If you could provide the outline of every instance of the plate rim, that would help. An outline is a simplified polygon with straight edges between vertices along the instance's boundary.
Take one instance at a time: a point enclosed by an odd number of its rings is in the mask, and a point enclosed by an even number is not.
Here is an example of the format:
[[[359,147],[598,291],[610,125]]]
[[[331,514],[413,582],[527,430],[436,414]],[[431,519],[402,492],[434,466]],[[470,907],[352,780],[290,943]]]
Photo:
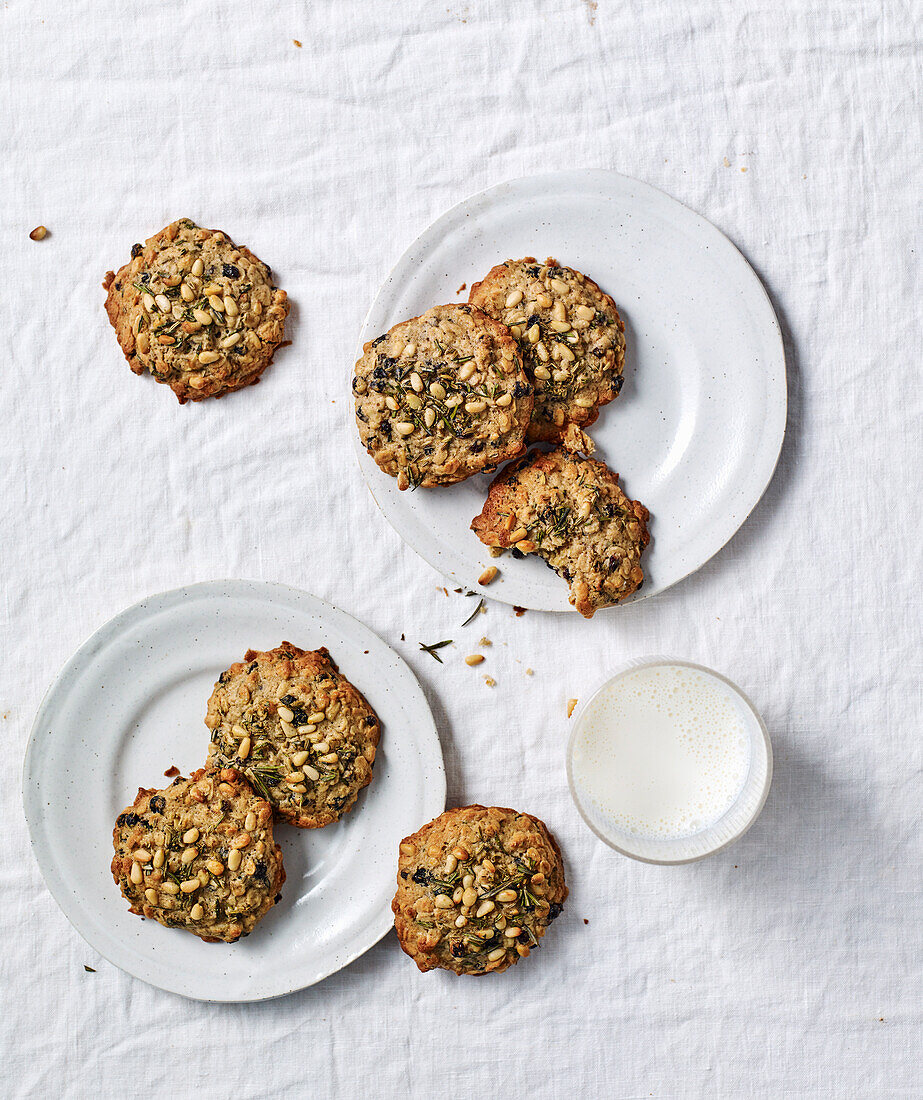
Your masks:
[[[53,677],[37,709],[24,752],[21,779],[21,795],[31,851],[45,886],[70,925],[89,946],[120,971],[154,988],[202,1003],[256,1003],[286,996],[317,984],[348,966],[374,947],[393,928],[393,917],[384,909],[380,919],[369,924],[371,932],[366,945],[337,958],[333,967],[279,991],[250,996],[199,996],[184,989],[169,986],[143,976],[114,959],[94,942],[82,921],[83,911],[79,902],[73,903],[74,913],[65,901],[72,902],[71,894],[57,876],[48,859],[49,844],[42,833],[44,815],[30,773],[38,747],[40,729],[44,728],[57,691],[68,673],[78,672],[81,659],[93,656],[106,634],[113,638],[120,628],[131,624],[143,607],[153,601],[171,599],[177,601],[184,597],[222,594],[230,597],[262,591],[272,591],[290,600],[312,602],[325,613],[347,620],[378,642],[407,674],[429,719],[424,742],[430,741],[431,759],[427,761],[435,766],[433,779],[438,780],[439,804],[444,809],[447,791],[444,757],[435,717],[424,692],[412,669],[397,651],[362,621],[322,598],[283,582],[237,578],[225,578],[197,582],[146,595],[104,621],[78,646]]]
[[[541,181],[551,185],[573,181],[579,183],[610,181],[616,179],[652,196],[657,202],[675,204],[697,223],[700,231],[713,235],[722,247],[727,246],[735,264],[742,266],[743,277],[757,287],[761,304],[765,306],[772,337],[769,348],[777,352],[780,371],[778,397],[768,409],[767,421],[777,420],[778,442],[772,460],[753,500],[745,508],[738,523],[723,541],[703,560],[655,591],[643,589],[605,611],[611,611],[661,595],[703,568],[740,532],[766,493],[778,467],[788,428],[788,376],[783,334],[772,300],[763,282],[743,252],[723,230],[685,203],[661,188],[632,176],[611,169],[592,168],[588,169],[562,169],[513,177],[498,182],[464,197],[447,208],[417,234],[389,270],[374,295],[362,322],[356,346],[356,361],[361,357],[371,316],[385,290],[395,277],[398,270],[412,255],[421,240],[468,205],[484,199],[492,192]],[[364,481],[380,513],[402,541],[445,579],[459,579],[426,554],[397,527],[384,507],[369,476],[366,460],[371,461],[356,432],[354,407],[350,400],[350,427],[355,455]],[[524,604],[506,595],[501,588],[486,590],[477,585],[482,594],[510,606],[525,606],[530,610],[561,614],[577,614],[575,607],[549,607],[544,600]]]

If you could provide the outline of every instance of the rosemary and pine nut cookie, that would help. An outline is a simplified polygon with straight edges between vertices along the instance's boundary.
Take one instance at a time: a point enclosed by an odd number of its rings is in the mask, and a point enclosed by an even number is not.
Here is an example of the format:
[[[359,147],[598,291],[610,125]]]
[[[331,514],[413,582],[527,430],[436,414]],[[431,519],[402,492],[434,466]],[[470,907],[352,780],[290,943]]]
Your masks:
[[[200,768],[187,779],[179,775],[166,790],[140,789],[134,803],[118,816],[113,834],[115,854],[110,869],[125,898],[130,902],[130,911],[169,927],[184,928],[208,942],[233,942],[247,934],[278,900],[285,877],[280,847],[274,842],[272,807],[258,796],[236,770],[226,769],[216,772]]]
[[[271,652],[247,651],[244,661],[233,665],[221,675],[208,702],[206,724],[211,731],[208,762],[213,766],[238,768],[284,820],[300,828],[318,828],[334,822],[352,808],[361,789],[370,783],[380,732],[379,719],[360,693],[338,670],[327,650],[304,651],[285,641]]]
[[[179,219],[149,239],[144,245],[134,244],[131,260],[116,273],[108,272],[102,286],[107,290],[106,311],[131,370],[139,375],[147,371],[159,382],[169,385],[181,403],[215,397],[257,382],[284,338],[284,324],[289,308],[286,292],[274,286],[270,269],[246,248],[236,246],[224,232],[201,228],[189,219]]]
[[[644,580],[639,558],[650,539],[647,527],[649,512],[640,502],[630,500],[619,487],[618,476],[602,462],[586,458],[560,447],[547,452],[536,448],[502,471],[491,484],[485,506],[470,526],[481,541],[492,548],[511,548],[514,556],[534,552],[570,584],[570,603],[588,619],[600,608],[613,605],[634,592]]]
[[[535,403],[527,440],[560,443],[590,454],[595,446],[582,429],[597,420],[600,407],[613,400],[621,390],[625,353],[624,326],[613,299],[602,291],[592,279],[549,258],[541,265],[532,256],[500,263],[470,289],[469,301],[510,328],[520,347],[527,373],[535,386]]]
[[[352,383],[358,428],[362,443],[382,470],[397,478],[400,489],[453,484],[479,472],[488,472],[522,452],[533,403],[532,388],[525,374],[517,345],[506,327],[468,304],[437,306],[422,315],[400,323],[364,346]]]
[[[536,948],[550,923],[560,914],[567,895],[561,853],[543,821],[511,809],[474,805],[449,810],[400,843],[396,894],[392,903],[397,934],[402,948],[423,972],[439,967],[460,974],[481,974],[505,970]]]

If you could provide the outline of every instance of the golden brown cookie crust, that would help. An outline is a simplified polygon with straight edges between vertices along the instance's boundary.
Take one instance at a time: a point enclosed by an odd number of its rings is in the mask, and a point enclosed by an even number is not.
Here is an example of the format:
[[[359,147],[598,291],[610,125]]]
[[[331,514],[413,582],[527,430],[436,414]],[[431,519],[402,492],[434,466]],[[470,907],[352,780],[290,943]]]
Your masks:
[[[539,555],[570,584],[570,603],[588,619],[598,610],[617,603],[636,591],[644,580],[639,558],[651,539],[647,527],[649,512],[640,502],[630,500],[619,487],[618,475],[601,462],[558,448],[547,452],[535,448],[502,471],[492,483],[483,509],[470,526],[485,545]]]
[[[287,822],[301,828],[319,828],[337,820],[353,807],[361,790],[371,782],[381,726],[376,715],[362,695],[338,670],[327,650],[305,651],[285,641],[277,648],[268,652],[247,651],[244,660],[231,666],[219,679],[208,702],[206,724],[212,732],[209,759],[213,765],[237,767]]]
[[[383,471],[396,478],[400,489],[454,484],[474,474],[495,469],[501,463],[521,453],[533,406],[532,388],[524,371],[519,351],[507,328],[471,305],[449,303],[393,326],[387,333],[365,344],[352,381],[358,429],[364,447]]]
[[[258,382],[284,337],[284,325],[289,306],[286,294],[272,283],[270,269],[246,248],[236,246],[223,232],[201,228],[189,219],[180,219],[132,249],[132,259],[116,273],[108,272],[102,286],[108,291],[105,308],[132,371],[140,375],[146,371],[173,390],[180,403],[214,397]]]
[[[559,915],[567,895],[560,849],[545,824],[535,817],[506,808],[475,805],[449,810],[402,841],[399,847],[397,891],[392,904],[399,943],[423,972],[439,967],[460,974],[482,974],[503,971],[529,955],[544,934],[549,923]]]
[[[200,769],[186,779],[179,775],[166,790],[140,789],[134,803],[119,815],[113,832],[114,856],[110,869],[133,913],[152,919],[165,926],[183,928],[208,942],[233,942],[252,931],[257,922],[277,902],[285,876],[280,849],[273,839],[273,808],[255,793],[238,772],[230,768],[217,772]]]
[[[518,342],[528,376],[535,386],[535,404],[527,435],[528,442],[540,441],[565,444],[572,449],[592,453],[594,445],[582,429],[596,421],[601,407],[614,399],[621,390],[625,355],[624,325],[613,300],[589,277],[550,258],[540,265],[532,256],[497,265],[469,291],[469,301],[508,326]]]

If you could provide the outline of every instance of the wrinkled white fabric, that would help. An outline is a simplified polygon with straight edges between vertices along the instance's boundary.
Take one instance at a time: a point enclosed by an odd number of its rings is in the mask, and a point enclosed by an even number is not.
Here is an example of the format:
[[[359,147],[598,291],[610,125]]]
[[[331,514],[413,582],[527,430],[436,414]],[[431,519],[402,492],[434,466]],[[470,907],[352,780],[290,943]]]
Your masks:
[[[0,299],[2,642],[0,845],[0,1093],[17,1097],[503,1096],[508,1097],[915,1097],[920,1096],[921,940],[920,435],[919,251],[921,6],[917,3],[521,0],[517,3],[179,2],[10,0],[0,11],[2,295]],[[44,691],[70,653],[105,620],[146,594],[205,579],[236,576],[289,581],[366,621],[409,661],[427,692],[443,739],[451,805],[478,800],[525,808],[548,821],[565,851],[572,899],[537,956],[498,979],[418,974],[391,934],[360,960],[320,985],[270,1004],[213,1007],[159,992],[113,968],[73,931],[42,884],[21,810],[20,767],[31,722]],[[781,463],[766,496],[739,534],[701,572],[659,597],[586,621],[495,606],[461,631],[471,601],[440,591],[441,581],[379,515],[352,456],[348,378],[356,335],[372,295],[406,245],[450,204],[503,178],[578,166],[615,168],[659,186],[713,221],[746,253],[770,292],[786,337],[791,411]],[[656,652],[702,661],[738,681],[762,709],[776,748],[776,777],[763,817],[735,848],[697,865],[657,869],[608,851],[583,825],[568,797],[563,768],[567,698],[585,698],[620,660]],[[292,300],[291,341],[256,388],[225,400],[180,408],[168,390],[130,375],[102,310],[101,276],[126,260],[131,245],[182,215],[225,230],[270,263]],[[416,642],[490,635],[493,691],[459,657],[438,666]],[[51,233],[37,244],[27,234],[41,222]]]

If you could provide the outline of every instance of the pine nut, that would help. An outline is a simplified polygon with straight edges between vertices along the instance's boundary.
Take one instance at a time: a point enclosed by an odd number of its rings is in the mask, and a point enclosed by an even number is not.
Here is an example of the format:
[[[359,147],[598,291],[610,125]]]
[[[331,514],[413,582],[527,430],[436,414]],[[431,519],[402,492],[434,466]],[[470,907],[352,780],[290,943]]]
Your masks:
[[[162,294],[158,294],[154,299],[159,309],[164,312],[171,312],[172,306],[169,298]]]
[[[510,405],[512,401],[512,395],[509,393],[505,393],[496,399],[495,404],[499,407],[504,408]]]
[[[477,900],[477,892],[471,887],[465,888],[462,900],[464,905],[469,907],[474,905]]]
[[[567,380],[570,375],[570,371],[565,368],[561,368],[552,372],[552,379],[556,382],[561,382]]]
[[[153,296],[147,292],[142,295],[142,303],[146,311],[150,313],[155,309],[155,302]]]
[[[575,401],[575,406],[583,408],[592,408],[595,402],[592,398],[576,398]]]
[[[550,308],[553,304],[553,299],[548,295],[544,293],[539,293],[536,298],[537,305],[542,308]]]
[[[251,832],[255,830],[257,823],[256,814],[252,811],[247,814],[244,824],[245,831]]]
[[[559,321],[566,321],[567,317],[566,308],[563,302],[559,300],[554,302],[552,309],[552,319]]]
[[[520,325],[512,325],[510,328],[511,335],[517,340],[522,338],[524,331],[524,326]]]
[[[182,852],[181,861],[183,865],[187,866],[198,856],[198,850],[194,847],[188,847]]]
[[[517,898],[517,894],[515,890],[506,889],[499,892],[496,896],[497,901],[503,903],[514,902]]]
[[[484,656],[480,654],[473,654],[466,657],[465,660],[466,665],[473,666],[478,665],[484,661]]]
[[[445,872],[448,875],[455,871],[459,860],[453,854],[449,854],[446,859]]]
[[[398,422],[393,425],[396,432],[401,436],[406,437],[413,433],[414,429],[413,423],[405,422]]]
[[[486,401],[482,400],[478,400],[476,401],[470,401],[465,404],[465,411],[471,415],[482,413],[486,408]]]
[[[241,851],[232,849],[228,854],[227,863],[228,869],[233,872],[238,870],[240,866],[242,858]]]
[[[200,888],[201,884],[197,876],[196,878],[183,881],[180,886],[181,891],[188,894],[194,892]]]
[[[249,755],[251,748],[251,737],[246,737],[241,741],[236,754],[241,761],[246,760]]]
[[[454,903],[451,898],[444,894],[438,894],[434,900],[434,905],[438,908],[446,909],[454,907]]]
[[[211,859],[207,861],[206,866],[208,870],[212,875],[217,876],[221,875],[224,870],[224,865],[219,861],[215,859]]]
[[[489,899],[481,903],[475,914],[477,918],[481,918],[491,912],[495,909],[495,903]]]
[[[184,833],[182,839],[184,844],[192,844],[199,839],[199,829],[192,827]]]
[[[132,859],[140,863],[148,863],[151,859],[151,853],[142,848],[137,848],[132,854]]]
[[[201,920],[204,914],[204,908],[200,903],[196,903],[191,909],[190,914],[191,919],[195,921]]]
[[[585,305],[578,305],[575,311],[578,317],[585,320],[591,319],[595,316],[595,312],[592,308]]]
[[[535,348],[537,354],[542,363],[548,362],[549,354],[543,342],[539,342]],[[537,377],[539,376],[538,371],[546,369],[542,367],[535,367],[535,373]],[[545,376],[548,377],[547,370]]]
[[[227,316],[237,316],[239,313],[239,308],[236,300],[232,297],[226,295],[223,299],[224,310]]]
[[[187,283],[183,283],[180,288],[180,293],[184,302],[192,302],[195,298],[195,294],[192,288]]]
[[[523,294],[522,290],[517,289],[510,292],[505,301],[505,308],[512,308],[518,305],[523,299]]]
[[[534,370],[534,376],[538,379],[545,381],[551,378],[551,373],[546,367],[539,365]]]
[[[321,754],[329,752],[329,744],[327,740],[322,740],[314,743],[314,751]]]
[[[427,428],[431,428],[435,422],[436,414],[435,410],[431,407],[427,407],[424,412],[423,416],[424,424]]]
[[[463,382],[468,380],[474,373],[476,369],[474,361],[463,364],[457,372],[458,379]]]
[[[145,889],[145,897],[147,901],[151,904],[156,904],[158,900],[158,896],[157,891],[152,888]]]
[[[494,962],[504,958],[506,953],[505,948],[500,947],[493,950],[489,953],[487,957],[489,961]]]
[[[429,387],[429,391],[433,397],[439,400],[443,400],[446,396],[446,389],[438,382],[432,382]]]
[[[536,547],[535,543],[527,539],[517,541],[516,548],[525,554],[531,553],[535,551]]]
[[[309,753],[305,750],[295,753],[291,758],[293,766],[299,767],[308,760]]]
[[[216,362],[221,357],[217,351],[207,350],[199,353],[197,357],[199,362],[205,365]]]
[[[319,778],[319,772],[313,767],[305,764],[303,771],[306,778],[315,783]]]
[[[469,857],[469,852],[465,848],[458,846],[452,849],[452,854],[461,862],[466,861]],[[472,884],[463,880],[463,884],[467,886]],[[471,876],[465,876],[466,879]]]
[[[204,263],[201,258],[197,258],[193,263],[191,271],[194,276],[201,277],[204,273]]]
[[[309,724],[298,726],[298,733],[305,736],[314,733],[316,730],[316,724]]]
[[[169,895],[175,895],[179,892],[179,888],[177,884],[171,881],[167,881],[162,883],[160,887],[161,891]]]
[[[422,400],[415,394],[406,394],[404,399],[407,406],[415,411],[419,411],[422,407]]]
[[[337,753],[332,752],[320,757],[320,762],[328,765],[338,763],[339,758]]]
[[[522,930],[519,926],[513,926],[507,927],[504,931],[504,936],[511,938],[516,938],[521,934]]]
[[[402,356],[408,358],[412,356],[416,353],[416,347],[415,343],[411,342],[406,344],[402,352]]]
[[[242,338],[242,333],[238,332],[233,332],[218,343],[221,348],[229,348],[237,345]]]
[[[218,296],[218,294],[213,293],[207,297],[212,309],[222,313],[224,312],[224,302],[222,298]]]
[[[410,382],[411,386],[416,393],[422,392],[423,388],[423,383],[420,375],[416,372],[412,372],[410,376]]]
[[[299,770],[285,775],[284,780],[287,784],[292,785],[301,783],[305,777],[303,771]]]
[[[455,926],[458,928],[464,927],[467,923],[467,918],[461,913],[455,920]]]
[[[130,881],[134,884],[141,884],[144,880],[143,870],[139,863],[133,862],[130,871]]]
[[[230,843],[230,849],[242,849],[248,846],[251,841],[250,835],[246,832],[242,832],[235,837]]]
[[[463,397],[460,395],[454,395],[447,398],[445,402],[447,408],[451,409],[456,407],[463,402]]]
[[[557,345],[560,350],[560,358],[568,362],[573,362],[575,358],[573,351],[565,344],[559,344]]]
[[[478,578],[478,583],[482,585],[488,585],[495,579],[499,571],[496,566],[488,566]]]
[[[210,312],[200,309],[196,309],[192,311],[195,318],[201,325],[210,325],[214,319]]]
[[[325,715],[323,711],[319,711],[313,713],[308,716],[308,722],[314,724],[319,723],[325,719]]]
[[[566,283],[558,279],[553,278],[550,280],[551,284],[551,288],[558,294],[566,294],[568,291],[568,287]]]
[[[526,528],[522,527],[519,527],[509,535],[511,543],[516,543],[525,539],[528,533]]]
[[[191,374],[188,380],[190,386],[196,389],[200,389],[204,386],[205,382],[204,376],[201,374]]]
[[[287,706],[281,705],[277,709],[278,716],[283,720],[290,723],[294,720],[294,713]]]
[[[159,869],[164,865],[165,855],[164,849],[161,848],[156,851],[153,856],[153,866],[155,869]]]
[[[413,856],[416,850],[413,844],[404,842],[406,843],[401,843],[399,849],[401,854],[408,856]]]
[[[397,412],[400,408],[399,404],[395,398],[391,396],[385,396],[385,402],[386,406],[392,411]]]
[[[531,876],[530,883],[533,885],[543,885],[546,881],[544,873],[539,872]]]
[[[30,232],[29,237],[34,241],[39,241],[45,238],[47,234],[47,228],[42,225],[36,227]]]

